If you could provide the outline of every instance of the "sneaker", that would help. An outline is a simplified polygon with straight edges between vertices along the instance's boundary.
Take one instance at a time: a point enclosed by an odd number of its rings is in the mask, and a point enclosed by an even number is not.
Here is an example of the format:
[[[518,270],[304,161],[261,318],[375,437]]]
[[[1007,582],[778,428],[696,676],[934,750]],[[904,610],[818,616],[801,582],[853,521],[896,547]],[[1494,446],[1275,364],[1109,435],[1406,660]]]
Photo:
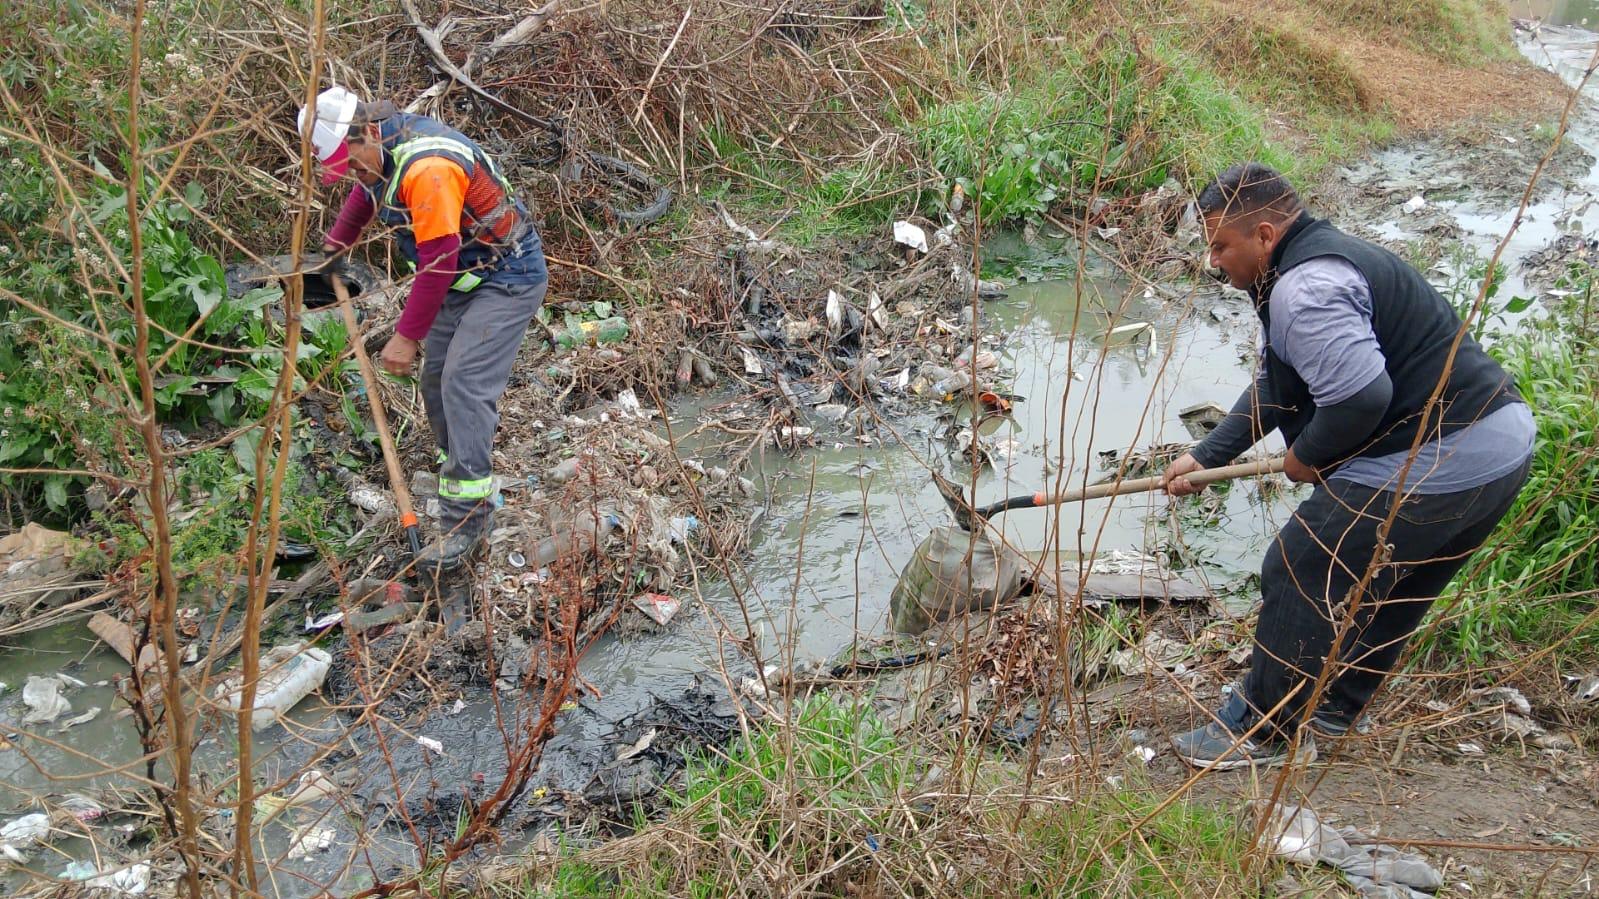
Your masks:
[[[422,577],[433,577],[456,570],[482,547],[485,536],[491,528],[493,516],[490,512],[451,530],[424,548],[414,561],[414,571]]]
[[[1373,726],[1370,717],[1363,714],[1352,726],[1347,718],[1341,714],[1326,708],[1318,708],[1306,724],[1315,735],[1333,739],[1341,739],[1350,734],[1351,730],[1358,735],[1369,734]]]
[[[1194,767],[1226,771],[1236,768],[1267,768],[1284,763],[1289,757],[1290,743],[1284,739],[1264,739],[1258,735],[1267,728],[1256,729],[1257,737],[1243,737],[1254,724],[1254,718],[1242,696],[1234,689],[1225,704],[1215,715],[1217,719],[1185,733],[1172,737],[1172,746],[1177,752],[1177,757]],[[1294,756],[1299,761],[1316,761],[1316,739],[1306,732]]]

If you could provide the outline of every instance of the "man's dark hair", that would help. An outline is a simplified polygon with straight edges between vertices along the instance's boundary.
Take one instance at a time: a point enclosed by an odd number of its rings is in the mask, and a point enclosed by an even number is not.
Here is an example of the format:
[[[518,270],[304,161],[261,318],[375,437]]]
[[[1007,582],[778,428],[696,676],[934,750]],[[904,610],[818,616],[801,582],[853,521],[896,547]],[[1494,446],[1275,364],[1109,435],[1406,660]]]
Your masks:
[[[1224,220],[1252,219],[1265,214],[1274,219],[1291,218],[1304,208],[1299,196],[1287,179],[1275,170],[1257,162],[1245,162],[1228,167],[1200,192],[1197,202],[1201,214],[1207,216],[1220,214]]]

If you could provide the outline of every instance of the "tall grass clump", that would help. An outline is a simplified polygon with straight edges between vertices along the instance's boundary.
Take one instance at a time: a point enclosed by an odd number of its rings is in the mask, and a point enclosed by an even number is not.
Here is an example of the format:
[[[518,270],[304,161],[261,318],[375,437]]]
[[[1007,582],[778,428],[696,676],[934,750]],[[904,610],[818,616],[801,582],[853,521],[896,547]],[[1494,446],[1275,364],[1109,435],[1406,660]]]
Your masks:
[[[1493,537],[1452,586],[1437,615],[1437,627],[1425,646],[1472,665],[1554,645],[1561,656],[1589,662],[1599,659],[1599,628],[1581,627],[1599,595],[1599,329],[1591,304],[1592,274],[1583,275],[1582,292],[1548,315],[1524,320],[1516,330],[1500,336],[1490,349],[1517,381],[1539,424],[1529,482]]]
[[[548,897],[613,896],[901,895],[1175,897],[1216,893],[1218,888],[1257,891],[1263,874],[1249,863],[1251,834],[1236,816],[1188,800],[1163,804],[1160,792],[1145,785],[1107,784],[1095,778],[1039,779],[1025,795],[1018,794],[1015,758],[995,755],[955,734],[895,734],[869,706],[848,698],[820,695],[799,701],[788,720],[767,722],[719,755],[691,764],[664,817],[630,837],[565,857],[543,873],[508,885],[511,895]]]
[[[1130,38],[1104,36],[1093,49],[1063,51],[1058,65],[1031,82],[985,91],[930,109],[909,128],[932,169],[976,198],[984,218],[994,222],[1037,218],[1056,205],[1083,206],[1091,195],[1127,193],[1153,188],[1174,177],[1181,181],[1198,179],[1239,158],[1260,158],[1291,170],[1293,161],[1267,142],[1261,116],[1227,87],[1179,53],[1164,47],[1148,47]]]

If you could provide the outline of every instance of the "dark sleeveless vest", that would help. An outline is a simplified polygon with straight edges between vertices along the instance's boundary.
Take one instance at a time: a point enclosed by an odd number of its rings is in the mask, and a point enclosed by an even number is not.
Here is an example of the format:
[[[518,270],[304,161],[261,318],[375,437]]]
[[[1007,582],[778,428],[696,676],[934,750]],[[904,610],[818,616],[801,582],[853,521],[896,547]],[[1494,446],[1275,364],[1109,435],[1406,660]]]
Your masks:
[[[1373,310],[1373,327],[1394,389],[1390,406],[1366,443],[1349,456],[1377,457],[1411,448],[1418,431],[1424,432],[1423,443],[1462,429],[1503,406],[1521,399],[1512,379],[1469,334],[1462,338],[1442,394],[1425,421],[1422,414],[1444,371],[1450,348],[1463,323],[1453,309],[1420,273],[1388,250],[1341,232],[1326,221],[1314,219],[1305,213],[1292,225],[1274,250],[1264,283],[1250,291],[1266,335],[1265,362],[1273,407],[1279,428],[1290,447],[1316,410],[1309,387],[1293,368],[1277,356],[1270,344],[1270,293],[1280,276],[1309,259],[1333,255],[1357,267],[1370,287]]]

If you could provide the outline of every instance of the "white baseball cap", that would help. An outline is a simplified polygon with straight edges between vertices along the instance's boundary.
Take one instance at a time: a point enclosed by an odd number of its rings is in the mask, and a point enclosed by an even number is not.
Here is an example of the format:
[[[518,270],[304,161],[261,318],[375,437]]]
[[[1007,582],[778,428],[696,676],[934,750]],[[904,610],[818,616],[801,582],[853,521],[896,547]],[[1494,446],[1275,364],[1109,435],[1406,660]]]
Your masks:
[[[311,142],[323,169],[322,182],[326,185],[331,185],[340,179],[349,168],[347,135],[359,102],[355,94],[340,86],[332,86],[318,95],[315,107],[315,122],[311,134]],[[308,107],[301,107],[298,118],[298,127],[304,131]]]

